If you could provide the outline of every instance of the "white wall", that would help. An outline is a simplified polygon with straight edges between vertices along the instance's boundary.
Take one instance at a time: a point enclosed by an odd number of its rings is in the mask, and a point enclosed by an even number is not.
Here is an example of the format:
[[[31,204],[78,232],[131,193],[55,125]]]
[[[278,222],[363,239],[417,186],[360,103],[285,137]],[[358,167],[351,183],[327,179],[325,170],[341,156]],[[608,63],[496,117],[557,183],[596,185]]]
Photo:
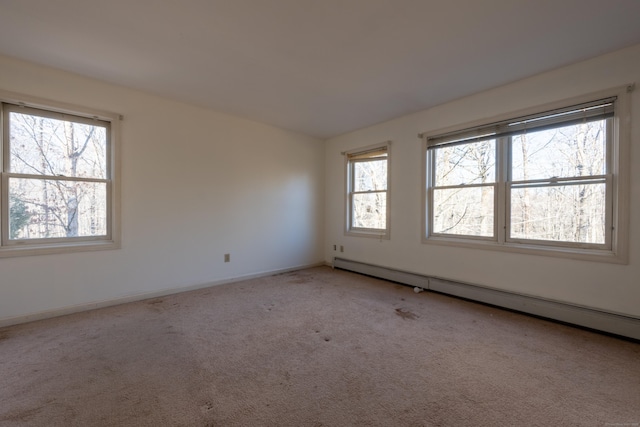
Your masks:
[[[520,81],[420,112],[328,140],[326,144],[326,198],[325,259],[329,262],[334,256],[381,265],[412,272],[478,284],[634,316],[640,316],[640,227],[638,221],[640,212],[640,44],[630,48]],[[631,192],[630,261],[628,266],[483,250],[421,244],[421,143],[417,134],[494,116],[626,84],[636,82],[639,86],[632,95]],[[344,160],[341,151],[382,142],[392,140],[391,179],[391,239],[382,241],[368,238],[348,237],[344,235]],[[333,244],[344,245],[345,253],[333,252]]]
[[[323,262],[324,145],[322,141],[253,122],[4,57],[0,57],[0,89],[123,114],[121,141],[122,227],[122,249],[116,250],[0,259],[0,324],[12,323],[11,319],[81,305],[190,286]],[[223,263],[224,253],[231,253],[231,263]]]

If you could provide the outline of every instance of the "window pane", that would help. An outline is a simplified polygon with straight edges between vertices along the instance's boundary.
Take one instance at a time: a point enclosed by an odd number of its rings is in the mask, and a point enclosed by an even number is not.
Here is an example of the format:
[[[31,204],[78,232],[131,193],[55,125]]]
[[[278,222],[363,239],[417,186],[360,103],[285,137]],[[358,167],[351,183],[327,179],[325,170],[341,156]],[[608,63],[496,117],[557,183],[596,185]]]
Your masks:
[[[106,171],[107,132],[104,126],[86,124],[43,117],[35,115],[9,112],[10,128],[10,171],[14,173],[74,177],[86,177],[103,179],[107,178]]]
[[[512,137],[512,181],[518,181],[539,179],[602,175],[606,174],[606,120],[594,121],[547,130],[530,132]]]
[[[386,191],[379,193],[353,194],[352,228],[360,228],[379,229],[383,230],[386,229]]]
[[[511,193],[511,229],[510,233],[512,238],[582,243],[605,244],[605,220],[606,214],[605,193],[606,185],[602,183],[586,184],[527,188],[512,188]]]
[[[434,208],[433,233],[490,237],[494,236],[494,186],[481,187],[442,189],[434,189]]]
[[[354,171],[354,179],[353,188],[355,192],[370,191],[378,191],[387,189],[387,159],[382,160],[364,161],[357,161],[353,163]]]
[[[435,179],[435,186],[444,186],[468,184],[474,184],[491,183],[495,182],[495,161],[496,157],[495,146],[495,140],[484,141],[434,149],[436,174]]]
[[[107,228],[106,183],[11,178],[9,184],[10,213],[9,218],[10,239],[68,238],[72,237],[103,236],[107,235]]]

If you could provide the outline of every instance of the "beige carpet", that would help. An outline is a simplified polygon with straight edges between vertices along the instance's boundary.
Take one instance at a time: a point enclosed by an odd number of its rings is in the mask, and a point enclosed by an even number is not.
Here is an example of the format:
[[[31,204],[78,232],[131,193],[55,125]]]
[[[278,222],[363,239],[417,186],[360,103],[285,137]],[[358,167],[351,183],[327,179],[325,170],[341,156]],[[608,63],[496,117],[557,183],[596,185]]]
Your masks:
[[[0,426],[574,426],[638,425],[640,421],[640,344],[432,293],[415,294],[411,288],[342,271],[322,267],[0,329]]]

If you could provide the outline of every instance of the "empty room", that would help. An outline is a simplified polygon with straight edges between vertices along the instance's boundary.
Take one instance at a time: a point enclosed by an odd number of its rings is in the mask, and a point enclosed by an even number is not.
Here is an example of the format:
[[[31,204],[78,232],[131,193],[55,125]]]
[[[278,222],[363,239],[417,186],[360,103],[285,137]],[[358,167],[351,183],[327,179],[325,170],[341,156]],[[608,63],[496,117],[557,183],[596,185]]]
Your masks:
[[[0,426],[640,426],[640,3],[636,0],[187,0],[85,1],[1,0],[0,9]]]

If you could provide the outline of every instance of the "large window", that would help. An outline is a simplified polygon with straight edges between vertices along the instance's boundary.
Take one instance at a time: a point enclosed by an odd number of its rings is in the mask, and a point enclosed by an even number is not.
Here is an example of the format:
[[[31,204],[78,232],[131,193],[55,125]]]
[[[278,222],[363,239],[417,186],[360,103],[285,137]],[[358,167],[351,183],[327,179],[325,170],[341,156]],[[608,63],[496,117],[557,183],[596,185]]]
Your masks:
[[[89,113],[72,113],[54,108],[35,107],[23,102],[2,102],[2,178],[0,198],[1,241],[0,256],[54,252],[69,250],[83,250],[113,247],[116,243],[114,193],[114,157],[113,116],[102,117]]]
[[[625,181],[627,177],[625,161],[628,113],[624,91],[617,91],[566,106],[530,113],[507,120],[501,120],[425,136],[426,177],[425,242],[439,243],[539,253],[562,253],[571,256],[591,256],[624,263],[625,246],[626,208]]]
[[[390,151],[389,142],[385,144],[366,148],[351,152],[345,153],[347,168],[347,234],[389,239],[389,161]]]

